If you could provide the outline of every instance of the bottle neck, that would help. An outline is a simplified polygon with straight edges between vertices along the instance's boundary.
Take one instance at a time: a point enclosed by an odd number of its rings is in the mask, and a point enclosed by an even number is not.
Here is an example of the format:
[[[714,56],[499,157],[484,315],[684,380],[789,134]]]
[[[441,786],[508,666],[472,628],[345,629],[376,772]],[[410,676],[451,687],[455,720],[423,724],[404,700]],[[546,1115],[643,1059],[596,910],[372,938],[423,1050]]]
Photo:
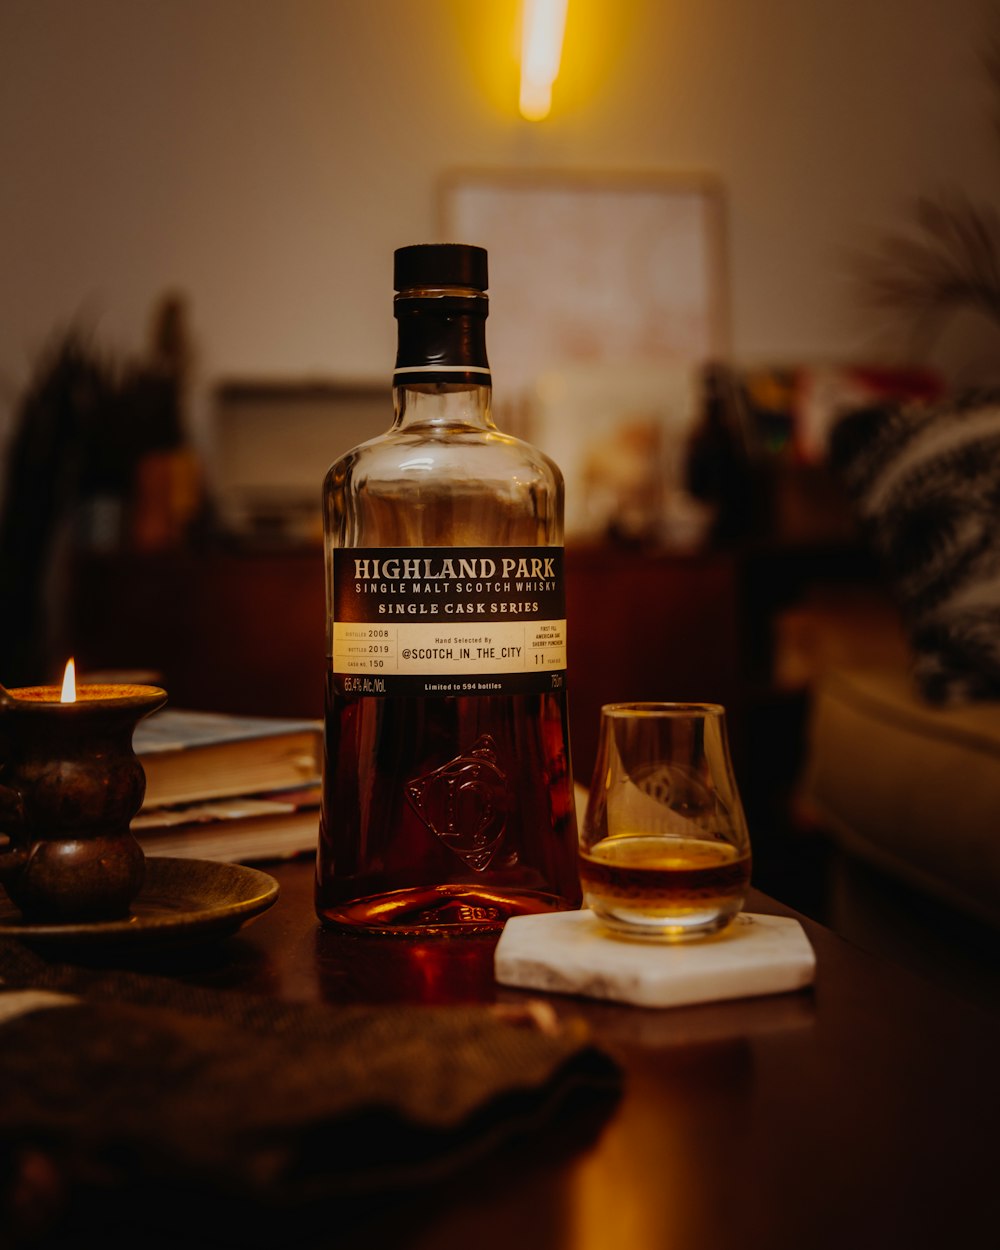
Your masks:
[[[491,379],[485,344],[485,324],[489,301],[484,293],[468,288],[409,288],[396,295],[394,310],[398,325],[398,345],[393,384],[397,426],[421,423],[470,425],[493,428],[490,410]]]
[[[491,388],[487,386],[474,386],[450,383],[426,383],[393,386],[393,398],[395,415],[394,428],[422,425],[444,425],[495,429],[491,408]]]

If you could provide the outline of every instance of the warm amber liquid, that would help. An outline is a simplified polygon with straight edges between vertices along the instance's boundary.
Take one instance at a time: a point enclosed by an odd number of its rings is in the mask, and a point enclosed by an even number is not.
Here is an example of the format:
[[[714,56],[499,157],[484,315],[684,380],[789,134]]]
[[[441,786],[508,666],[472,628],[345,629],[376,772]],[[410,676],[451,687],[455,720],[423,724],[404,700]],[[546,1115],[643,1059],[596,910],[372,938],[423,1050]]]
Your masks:
[[[598,912],[607,909],[652,920],[678,918],[718,910],[731,912],[741,906],[750,882],[751,862],[749,854],[741,855],[735,847],[723,842],[636,835],[622,835],[601,840],[580,855],[580,876],[587,903]]]
[[[564,694],[467,697],[353,697],[336,694],[331,674],[327,678],[326,759],[316,887],[317,910],[324,923],[392,934],[497,932],[511,915],[576,907],[581,902],[576,857],[576,834]],[[496,753],[479,772],[470,752],[486,736]],[[422,816],[406,792],[423,778],[427,787]]]

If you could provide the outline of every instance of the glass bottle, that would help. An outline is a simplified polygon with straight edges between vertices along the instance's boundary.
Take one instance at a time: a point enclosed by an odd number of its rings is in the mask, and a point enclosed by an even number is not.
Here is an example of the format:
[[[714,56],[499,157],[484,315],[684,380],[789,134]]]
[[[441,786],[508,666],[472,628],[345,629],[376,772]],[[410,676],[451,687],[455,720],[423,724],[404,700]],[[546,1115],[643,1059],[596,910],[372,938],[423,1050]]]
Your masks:
[[[323,802],[317,862],[316,911],[324,924],[390,934],[497,932],[511,915],[576,907],[580,901],[565,682],[565,615],[562,562],[563,486],[559,469],[537,449],[497,430],[491,415],[491,382],[485,347],[487,256],[481,247],[430,244],[396,250],[394,302],[399,342],[393,385],[395,418],[390,430],[345,454],[329,470],[324,489],[328,648]]]

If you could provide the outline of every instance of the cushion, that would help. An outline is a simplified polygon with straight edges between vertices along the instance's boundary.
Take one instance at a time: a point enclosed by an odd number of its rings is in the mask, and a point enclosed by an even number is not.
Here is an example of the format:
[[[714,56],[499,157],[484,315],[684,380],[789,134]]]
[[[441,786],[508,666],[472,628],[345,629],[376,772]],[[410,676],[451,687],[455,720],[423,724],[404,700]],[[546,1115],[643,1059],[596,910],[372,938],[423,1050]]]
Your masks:
[[[805,797],[843,848],[915,887],[993,925],[1000,925],[1000,702],[979,701],[958,707],[930,707],[904,671],[859,669],[831,671],[814,689],[807,764],[803,780]]]
[[[925,697],[941,703],[1000,696],[1000,392],[978,392],[942,403],[865,410],[841,420],[831,438],[831,455],[856,506],[864,532],[883,563],[901,609],[915,656],[914,675]]]

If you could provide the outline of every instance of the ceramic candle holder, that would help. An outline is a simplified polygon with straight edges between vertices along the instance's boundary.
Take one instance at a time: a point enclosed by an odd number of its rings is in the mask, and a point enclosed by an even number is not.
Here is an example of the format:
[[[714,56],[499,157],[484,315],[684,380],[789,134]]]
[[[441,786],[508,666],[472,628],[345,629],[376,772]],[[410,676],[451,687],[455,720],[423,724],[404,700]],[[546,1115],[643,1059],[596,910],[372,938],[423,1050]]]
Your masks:
[[[0,881],[28,923],[81,923],[126,917],[144,879],[144,853],[128,827],[145,797],[145,773],[132,748],[132,734],[138,722],[166,702],[166,691],[147,685],[80,685],[75,702],[61,702],[59,686],[0,689]]]

